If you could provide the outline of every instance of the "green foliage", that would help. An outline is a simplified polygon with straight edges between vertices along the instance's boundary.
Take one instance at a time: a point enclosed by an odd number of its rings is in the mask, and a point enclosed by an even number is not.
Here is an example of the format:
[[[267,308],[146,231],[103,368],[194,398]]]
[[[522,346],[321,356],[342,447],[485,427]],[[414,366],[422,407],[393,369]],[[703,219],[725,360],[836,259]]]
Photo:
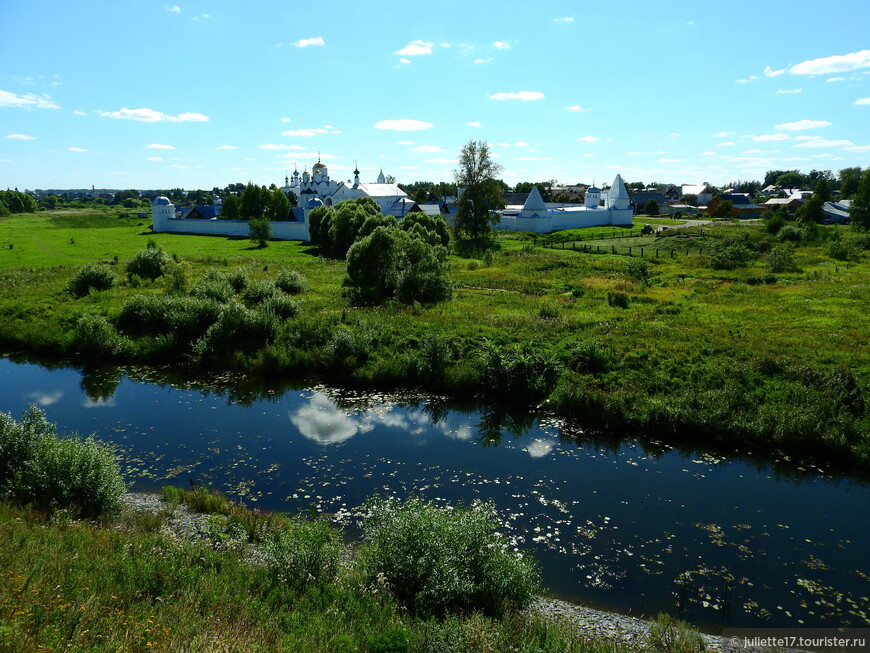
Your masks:
[[[805,233],[801,228],[795,225],[787,224],[780,229],[777,234],[777,239],[782,242],[799,242],[804,239]]]
[[[837,239],[830,242],[827,249],[827,254],[832,258],[843,261],[857,260],[860,256],[860,252],[852,241],[844,239]]]
[[[652,265],[645,260],[640,258],[631,258],[624,262],[625,275],[634,281],[639,283],[644,286],[648,286],[653,274]]]
[[[439,215],[431,215],[421,212],[407,214],[398,225],[405,231],[410,231],[415,225],[419,225],[427,231],[437,236],[437,242],[430,244],[439,244],[447,249],[450,244],[450,237],[449,228],[445,219]]]
[[[73,333],[73,345],[78,353],[87,356],[97,358],[110,358],[123,353],[127,345],[126,339],[121,336],[105,317],[98,315],[84,315],[77,321]]]
[[[265,212],[268,219],[274,221],[285,221],[288,219],[291,207],[291,203],[284,191],[277,188],[269,193],[269,201]]]
[[[4,215],[23,213],[34,213],[38,210],[38,205],[35,199],[30,194],[20,192],[16,190],[8,190],[4,191],[0,191],[0,215]]]
[[[379,226],[369,235],[355,243],[348,252],[347,272],[349,283],[353,288],[350,297],[355,303],[378,303],[393,297],[405,303],[442,301],[450,296],[452,288],[447,272],[447,251],[439,245],[433,246],[423,240],[395,227]],[[422,229],[421,225],[415,225],[415,229]]]
[[[780,212],[770,211],[766,211],[764,215],[764,224],[767,232],[773,235],[777,235],[782,228],[786,226],[786,218]]]
[[[263,311],[251,310],[234,300],[225,305],[221,306],[218,318],[194,344],[192,354],[194,360],[206,364],[215,364],[225,360],[235,351],[250,353],[262,348],[276,336],[280,323],[276,315]]]
[[[691,629],[688,625],[665,614],[659,614],[653,622],[646,636],[646,641],[651,650],[658,651],[662,653],[703,653],[707,649],[702,637],[699,633]]]
[[[305,280],[299,272],[295,270],[290,270],[284,269],[279,272],[275,280],[275,287],[287,294],[294,295],[304,292],[306,288]]]
[[[491,226],[500,220],[497,210],[503,207],[502,188],[496,177],[502,169],[492,158],[486,141],[471,141],[465,144],[459,155],[459,166],[455,174],[457,187],[461,189],[457,215],[454,218],[454,226],[457,232],[475,241],[486,238],[490,235]]]
[[[260,217],[249,219],[249,236],[250,240],[257,243],[262,248],[268,246],[268,242],[272,237],[271,221],[266,217]]]
[[[612,352],[599,341],[594,339],[588,339],[575,344],[569,349],[564,358],[566,367],[572,371],[584,374],[597,374],[608,370],[611,364]]]
[[[68,509],[84,517],[96,517],[117,508],[125,487],[116,455],[110,447],[91,438],[59,437],[54,426],[47,421],[43,412],[31,404],[18,423],[8,414],[0,412],[0,496],[19,505],[30,505],[42,510]]]
[[[621,308],[626,309],[629,305],[629,299],[626,293],[618,291],[607,291],[607,302],[609,306],[616,308]]]
[[[88,294],[93,290],[99,291],[111,289],[116,284],[116,276],[108,266],[97,264],[82,266],[70,282],[68,288],[70,293],[78,297],[82,297]]]
[[[238,220],[242,219],[241,212],[241,201],[239,197],[235,195],[229,195],[223,199],[221,212],[218,219],[229,220]]]
[[[745,243],[734,240],[724,240],[715,242],[710,259],[711,268],[719,270],[730,270],[747,265],[757,255]]]
[[[260,280],[250,284],[241,292],[241,298],[249,305],[256,305],[261,303],[267,299],[273,297],[276,292],[275,284],[270,280]]]
[[[562,363],[548,354],[528,344],[500,346],[486,341],[478,349],[475,365],[479,391],[484,395],[502,398],[509,396],[522,396],[527,399],[531,399],[547,396],[555,386],[562,369]]]
[[[146,336],[159,337],[165,335],[171,335],[179,345],[187,345],[201,336],[221,315],[221,305],[213,299],[202,297],[190,297],[143,295],[136,295],[124,303],[116,321],[118,327],[122,332],[132,336]]]
[[[766,256],[768,268],[772,273],[777,273],[793,271],[797,271],[797,266],[793,247],[784,243],[775,246],[768,252]]]
[[[659,215],[660,211],[658,202],[654,199],[650,199],[650,200],[646,202],[643,209],[645,214],[651,216],[655,216]]]
[[[296,519],[287,527],[275,530],[266,540],[267,562],[275,583],[297,592],[311,586],[322,586],[335,580],[338,572],[341,548],[338,533],[324,520],[308,521]]]
[[[532,561],[510,550],[505,539],[498,532],[499,524],[492,504],[476,503],[468,507],[441,508],[417,498],[410,498],[404,503],[376,497],[367,503],[368,517],[364,525],[365,548],[361,554],[360,563],[365,579],[375,587],[383,585],[413,613],[422,616],[443,616],[451,612],[479,611],[494,616],[501,616],[506,609],[526,607],[540,586],[538,572]]]
[[[135,276],[153,281],[163,275],[169,260],[169,258],[163,249],[158,247],[149,247],[138,252],[126,263],[125,268],[128,277]]]
[[[865,231],[870,231],[870,168],[868,168],[862,174],[850,206],[849,214],[850,220],[854,228]]]
[[[236,292],[225,275],[221,274],[215,270],[211,269],[206,272],[197,282],[192,288],[190,292],[192,296],[199,298],[203,298],[223,303],[227,302]]]
[[[295,317],[299,314],[300,308],[299,302],[289,297],[281,295],[275,295],[264,299],[260,305],[261,310],[282,320],[290,319]]]
[[[708,214],[714,218],[723,219],[727,219],[731,217],[733,207],[733,203],[728,200],[720,200],[712,210],[708,210]]]
[[[245,188],[240,197],[240,211],[242,219],[253,220],[259,220],[265,217],[270,198],[270,193],[266,187],[248,183]]]

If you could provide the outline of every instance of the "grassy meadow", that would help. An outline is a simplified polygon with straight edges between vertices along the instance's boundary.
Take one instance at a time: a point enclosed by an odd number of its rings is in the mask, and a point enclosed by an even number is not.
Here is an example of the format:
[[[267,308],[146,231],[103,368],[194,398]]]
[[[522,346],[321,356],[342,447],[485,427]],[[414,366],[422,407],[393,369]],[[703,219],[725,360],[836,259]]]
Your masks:
[[[867,319],[870,302],[870,256],[859,247],[844,260],[831,256],[831,240],[852,238],[849,228],[822,227],[822,239],[792,244],[785,272],[771,272],[770,255],[781,244],[758,223],[722,223],[701,228],[669,228],[667,238],[634,235],[647,220],[641,215],[633,227],[575,230],[548,237],[499,233],[495,255],[452,256],[453,299],[442,304],[352,308],[343,297],[344,262],[323,259],[303,243],[274,241],[262,249],[244,239],[151,233],[147,220],[125,219],[110,211],[59,211],[4,218],[0,224],[0,345],[7,352],[113,363],[170,363],[191,373],[228,369],[276,384],[291,377],[362,387],[416,387],[444,394],[529,405],[570,418],[584,430],[679,443],[694,447],[801,457],[854,469],[870,469],[870,426],[865,399],[870,388],[870,342]],[[273,283],[279,272],[296,270],[305,279],[305,291],[292,298],[299,306],[278,321],[262,316],[253,341],[238,320],[253,320],[256,302],[242,292],[237,296],[251,313],[204,336],[204,326],[174,333],[130,329],[122,311],[136,297],[187,296],[208,280],[241,272],[248,287]],[[175,257],[174,272],[152,282],[126,278],[123,265],[150,240]],[[103,262],[116,272],[117,285],[76,299],[66,288],[81,265]],[[715,266],[716,251],[735,241],[752,255],[735,266]],[[80,324],[82,316],[103,316],[86,330]],[[584,246],[602,250],[619,254],[582,252]]]

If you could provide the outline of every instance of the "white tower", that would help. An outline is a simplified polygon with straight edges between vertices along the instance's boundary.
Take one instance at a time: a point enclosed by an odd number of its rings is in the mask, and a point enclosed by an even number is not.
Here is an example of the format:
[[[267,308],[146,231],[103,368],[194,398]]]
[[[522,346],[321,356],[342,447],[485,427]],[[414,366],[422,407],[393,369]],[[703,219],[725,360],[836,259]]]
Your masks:
[[[386,183],[386,179],[382,169],[381,169],[379,174],[377,178],[377,183],[382,184]]]
[[[587,189],[585,196],[584,207],[592,209],[596,209],[599,207],[600,201],[601,190],[593,185]]]
[[[161,232],[166,230],[167,219],[175,218],[175,207],[167,197],[163,196],[158,196],[153,200],[152,207],[152,230],[155,232]]]

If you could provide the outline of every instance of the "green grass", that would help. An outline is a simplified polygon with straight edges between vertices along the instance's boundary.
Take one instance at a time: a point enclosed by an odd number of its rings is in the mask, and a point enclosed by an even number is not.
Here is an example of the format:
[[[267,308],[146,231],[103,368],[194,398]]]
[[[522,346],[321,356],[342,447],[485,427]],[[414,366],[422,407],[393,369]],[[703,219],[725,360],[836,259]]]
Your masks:
[[[555,239],[598,236],[591,244],[617,248],[619,255],[582,253],[568,249],[546,248],[530,234],[498,234],[492,263],[453,256],[449,266],[455,289],[451,301],[429,306],[391,304],[366,309],[350,308],[343,296],[344,262],[321,259],[301,242],[274,242],[260,250],[247,241],[216,237],[151,234],[141,225],[77,229],[56,226],[50,213],[3,219],[2,238],[17,243],[12,250],[0,248],[0,345],[8,351],[60,356],[82,356],[75,328],[81,316],[100,315],[114,325],[124,303],[138,295],[177,294],[177,282],[166,278],[136,286],[123,281],[112,288],[76,299],[66,288],[81,264],[103,262],[117,270],[150,239],[183,262],[191,289],[207,274],[243,271],[249,284],[270,283],[294,270],[305,280],[298,314],[268,328],[268,345],[256,351],[223,350],[197,357],[192,343],[121,332],[115,348],[100,354],[115,363],[172,362],[194,377],[206,365],[276,380],[301,377],[363,387],[418,387],[446,394],[528,402],[576,419],[588,430],[657,438],[701,448],[739,449],[771,456],[781,452],[851,468],[870,468],[870,425],[866,400],[870,386],[870,343],[864,307],[870,304],[870,258],[863,249],[857,261],[831,259],[827,242],[797,243],[797,271],[771,274],[763,252],[773,244],[760,223],[721,223],[672,231],[690,236],[612,238],[614,234],[636,233],[640,226],[559,233]],[[714,270],[710,264],[710,249],[723,239],[744,240],[755,258],[733,270]],[[653,272],[648,284],[633,280],[625,265],[629,245],[636,257],[641,246]],[[607,365],[591,371],[577,365],[577,350],[597,342],[607,351]],[[422,350],[423,342],[448,356],[436,365]],[[822,233],[849,236],[849,229],[831,226]],[[617,292],[628,298],[627,308],[610,302]]]
[[[583,636],[567,625],[511,611],[496,619],[469,612],[428,620],[410,617],[394,600],[384,583],[369,583],[352,564],[342,564],[334,581],[296,585],[287,582],[286,570],[277,574],[274,561],[256,565],[244,561],[240,548],[219,537],[210,543],[192,544],[159,533],[169,514],[127,513],[99,522],[78,522],[61,513],[52,517],[0,503],[0,651],[259,651],[448,653],[453,651],[530,652],[616,652],[629,649]],[[305,530],[304,522],[294,521],[294,528]]]
[[[640,224],[641,226],[644,224],[673,226],[686,224],[686,219],[677,219],[653,217],[642,215],[634,215],[633,220],[634,224]],[[694,216],[688,219],[703,219],[703,216]]]

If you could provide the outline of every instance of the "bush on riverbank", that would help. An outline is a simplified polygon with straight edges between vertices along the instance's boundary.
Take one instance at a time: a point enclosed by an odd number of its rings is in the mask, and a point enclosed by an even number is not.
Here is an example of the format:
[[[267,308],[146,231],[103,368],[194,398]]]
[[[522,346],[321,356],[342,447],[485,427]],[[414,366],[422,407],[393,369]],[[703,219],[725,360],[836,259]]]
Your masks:
[[[403,503],[381,498],[372,499],[367,505],[369,514],[364,524],[366,546],[360,557],[364,578],[376,588],[379,584],[387,588],[414,614],[424,617],[433,615],[442,617],[448,613],[481,611],[489,616],[500,616],[507,610],[525,608],[539,588],[539,576],[535,563],[518,553],[509,550],[507,542],[497,532],[499,525],[492,505],[476,503],[468,507],[440,507],[413,497]]]
[[[46,420],[44,413],[34,406],[29,406],[19,423],[8,414],[0,413],[0,496],[18,505],[28,505],[44,511],[67,510],[87,518],[93,518],[116,509],[125,487],[116,455],[110,447],[92,438],[82,439],[71,436],[59,437],[54,426]]]

